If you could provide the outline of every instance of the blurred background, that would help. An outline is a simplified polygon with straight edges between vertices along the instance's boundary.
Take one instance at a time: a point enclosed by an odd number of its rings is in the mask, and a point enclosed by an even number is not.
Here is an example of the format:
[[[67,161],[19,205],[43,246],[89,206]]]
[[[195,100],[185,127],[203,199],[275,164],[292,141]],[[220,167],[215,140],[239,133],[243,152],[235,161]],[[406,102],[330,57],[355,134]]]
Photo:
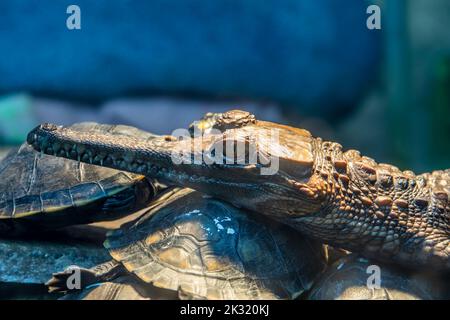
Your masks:
[[[418,172],[450,167],[450,2],[446,0],[403,0],[383,1],[346,0],[345,5],[335,0],[214,0],[91,1],[87,0],[0,0],[0,144],[3,148],[22,143],[28,131],[41,122],[68,124],[81,121],[128,124],[156,133],[171,133],[174,129],[185,127],[208,111],[219,112],[234,108],[246,109],[261,118],[306,128],[317,136],[338,141],[346,148],[355,148],[380,162],[394,163],[403,169],[412,169]],[[374,4],[381,7],[381,29],[368,30],[366,23],[368,18],[367,7]],[[80,29],[69,30],[65,22],[72,14],[65,12],[71,4],[80,7]]]

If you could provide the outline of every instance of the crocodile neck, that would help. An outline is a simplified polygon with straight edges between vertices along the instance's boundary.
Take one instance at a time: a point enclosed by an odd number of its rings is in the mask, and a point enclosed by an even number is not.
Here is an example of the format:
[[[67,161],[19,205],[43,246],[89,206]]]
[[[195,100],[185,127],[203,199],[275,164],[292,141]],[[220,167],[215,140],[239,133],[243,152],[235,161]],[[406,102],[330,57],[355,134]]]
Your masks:
[[[344,152],[339,144],[331,142],[323,142],[317,138],[317,144],[314,174],[316,180],[320,180],[322,195],[325,199],[317,213],[312,215],[291,216],[296,227],[311,236],[322,240],[328,243],[351,251],[360,252],[365,256],[403,264],[413,261],[419,265],[439,265],[443,268],[449,268],[450,242],[450,223],[448,195],[441,185],[430,183],[429,174],[417,176],[411,171],[402,171],[391,165],[376,163],[373,159],[362,156],[355,149]],[[448,171],[438,171],[434,175],[447,175],[444,180],[448,180]]]

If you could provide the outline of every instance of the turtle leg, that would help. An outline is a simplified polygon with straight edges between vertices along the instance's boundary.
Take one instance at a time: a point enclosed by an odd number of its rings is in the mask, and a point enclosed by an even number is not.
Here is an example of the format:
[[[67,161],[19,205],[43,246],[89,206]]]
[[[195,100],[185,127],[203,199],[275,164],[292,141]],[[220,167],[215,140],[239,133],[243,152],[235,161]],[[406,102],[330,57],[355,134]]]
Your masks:
[[[66,293],[70,291],[80,290],[85,288],[88,286],[96,283],[109,281],[117,277],[126,273],[126,270],[121,263],[114,260],[109,261],[101,264],[89,269],[73,266],[67,268],[61,272],[53,273],[52,277],[45,285],[47,286],[50,293],[57,292]]]

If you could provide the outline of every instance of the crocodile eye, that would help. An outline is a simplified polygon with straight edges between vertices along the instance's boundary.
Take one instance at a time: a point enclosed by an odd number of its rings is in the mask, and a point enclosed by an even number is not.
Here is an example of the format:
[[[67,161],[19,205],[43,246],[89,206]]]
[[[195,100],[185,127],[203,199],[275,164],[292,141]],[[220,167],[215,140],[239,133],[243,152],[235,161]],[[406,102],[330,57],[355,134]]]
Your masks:
[[[224,158],[226,159],[226,163],[233,164],[247,165],[250,164],[257,164],[259,159],[258,154],[258,149],[256,143],[247,137],[240,139],[228,139],[224,140],[225,147],[224,150]]]
[[[257,149],[255,143],[251,143],[249,139],[234,139],[226,138],[215,142],[213,146],[209,152],[210,156],[214,158],[215,163],[224,164],[237,164],[242,165],[253,164],[257,164],[258,158]]]

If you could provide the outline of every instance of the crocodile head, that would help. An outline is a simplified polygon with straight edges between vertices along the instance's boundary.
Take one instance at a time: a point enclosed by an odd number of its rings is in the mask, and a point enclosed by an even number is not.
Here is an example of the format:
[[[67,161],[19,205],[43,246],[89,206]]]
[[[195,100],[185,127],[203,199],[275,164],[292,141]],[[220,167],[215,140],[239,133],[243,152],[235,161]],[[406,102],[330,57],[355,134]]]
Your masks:
[[[220,114],[207,114],[203,119],[191,125],[190,132],[176,132],[171,136],[165,136],[149,141],[141,141],[128,137],[115,137],[104,134],[98,134],[74,132],[69,129],[48,124],[40,125],[28,134],[28,141],[35,149],[45,153],[155,177],[165,182],[189,187],[230,202],[237,206],[277,216],[291,212],[300,215],[316,212],[322,203],[320,182],[312,179],[315,160],[315,146],[317,142],[308,131],[273,123],[256,120],[253,115],[244,111],[235,110]]]

